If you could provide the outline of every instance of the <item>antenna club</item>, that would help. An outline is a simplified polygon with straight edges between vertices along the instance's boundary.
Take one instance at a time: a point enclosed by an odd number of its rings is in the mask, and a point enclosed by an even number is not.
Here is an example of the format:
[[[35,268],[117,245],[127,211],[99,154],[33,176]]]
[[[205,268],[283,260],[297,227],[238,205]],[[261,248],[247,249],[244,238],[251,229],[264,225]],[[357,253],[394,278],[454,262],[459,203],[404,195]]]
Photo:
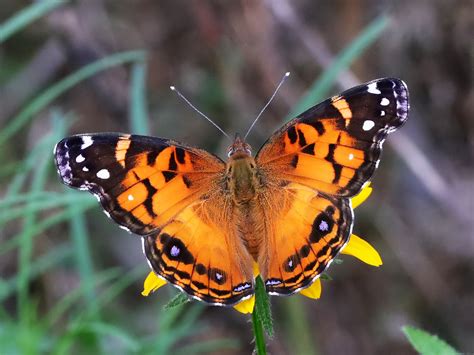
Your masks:
[[[291,73],[289,71],[285,73],[285,77],[289,77]]]
[[[170,90],[175,91],[176,90],[175,86],[170,86],[170,88],[169,86]]]

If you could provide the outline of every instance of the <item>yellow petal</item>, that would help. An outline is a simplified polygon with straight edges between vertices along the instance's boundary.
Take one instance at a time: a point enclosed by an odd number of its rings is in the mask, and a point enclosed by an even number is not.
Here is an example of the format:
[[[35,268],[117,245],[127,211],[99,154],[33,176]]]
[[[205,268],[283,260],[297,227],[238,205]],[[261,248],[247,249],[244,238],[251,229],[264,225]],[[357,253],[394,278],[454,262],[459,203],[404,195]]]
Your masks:
[[[351,255],[368,264],[374,266],[378,266],[382,265],[382,261],[379,254],[368,242],[353,234],[352,234],[349,241],[341,252],[343,254]]]
[[[319,278],[314,281],[314,282],[311,286],[301,291],[300,290],[300,294],[309,298],[314,299],[319,299],[321,295],[322,289],[321,282]]]
[[[250,298],[243,301],[234,306],[234,309],[244,314],[252,313],[255,305],[255,295],[252,295]]]
[[[146,278],[144,282],[144,288],[141,294],[144,296],[147,296],[161,287],[166,284],[166,281],[160,278],[152,271],[151,271]]]
[[[364,202],[371,194],[373,189],[372,188],[370,182],[369,183],[365,185],[359,193],[351,199],[352,207],[354,209]]]
[[[259,268],[257,263],[255,261],[253,264],[253,274],[255,278],[260,274]]]

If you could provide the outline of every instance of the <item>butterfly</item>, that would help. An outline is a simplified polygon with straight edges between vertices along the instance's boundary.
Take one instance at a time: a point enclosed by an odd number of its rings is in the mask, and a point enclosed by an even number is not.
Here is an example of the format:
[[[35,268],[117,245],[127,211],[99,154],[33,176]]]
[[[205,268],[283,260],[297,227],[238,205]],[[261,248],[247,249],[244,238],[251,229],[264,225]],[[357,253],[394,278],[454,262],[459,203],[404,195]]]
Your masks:
[[[290,295],[311,285],[330,264],[349,240],[354,219],[350,201],[370,179],[378,165],[385,137],[407,121],[409,106],[407,85],[398,78],[382,78],[350,89],[330,98],[300,114],[273,134],[253,158],[251,148],[238,134],[229,149],[227,163],[209,152],[168,139],[119,133],[81,134],[62,139],[56,146],[54,153],[59,176],[66,185],[93,193],[98,199],[106,214],[126,230],[141,236],[145,257],[156,274],[196,299],[215,305],[233,305],[253,295],[255,284],[252,265],[257,264],[267,292],[272,295]]]

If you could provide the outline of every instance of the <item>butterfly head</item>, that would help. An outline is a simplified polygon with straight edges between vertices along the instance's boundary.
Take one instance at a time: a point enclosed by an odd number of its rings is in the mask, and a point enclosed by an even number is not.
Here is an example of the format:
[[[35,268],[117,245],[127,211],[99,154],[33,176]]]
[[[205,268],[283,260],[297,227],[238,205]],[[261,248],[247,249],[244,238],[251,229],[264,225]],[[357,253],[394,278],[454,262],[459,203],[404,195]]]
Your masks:
[[[244,141],[241,137],[240,134],[237,133],[233,142],[229,147],[227,151],[227,154],[229,158],[239,158],[251,156],[252,150],[251,151],[251,146]]]

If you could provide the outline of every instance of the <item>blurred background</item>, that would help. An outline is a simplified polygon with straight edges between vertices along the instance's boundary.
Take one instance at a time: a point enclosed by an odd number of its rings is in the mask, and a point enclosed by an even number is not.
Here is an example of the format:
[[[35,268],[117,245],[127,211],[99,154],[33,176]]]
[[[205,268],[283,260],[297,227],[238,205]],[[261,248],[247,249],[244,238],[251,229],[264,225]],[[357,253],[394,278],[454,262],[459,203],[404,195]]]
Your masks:
[[[253,348],[250,318],[231,309],[201,306],[195,302],[166,310],[162,308],[177,292],[168,285],[146,299],[139,294],[148,270],[138,237],[128,235],[105,217],[92,195],[69,190],[60,183],[53,164],[52,147],[63,136],[77,133],[111,131],[143,133],[176,139],[223,156],[228,141],[169,90],[171,84],[179,88],[192,102],[228,132],[244,132],[265,103],[286,70],[292,74],[248,138],[255,150],[287,119],[290,112],[297,112],[345,89],[379,77],[392,76],[402,78],[410,89],[411,111],[407,124],[386,141],[383,159],[373,180],[374,194],[357,210],[354,232],[370,242],[380,253],[385,265],[375,269],[344,255],[342,264],[333,264],[328,273],[333,280],[323,282],[322,299],[315,301],[303,297],[271,298],[276,336],[267,342],[271,354],[414,354],[400,328],[410,324],[441,336],[461,352],[474,352],[473,213],[474,208],[473,133],[474,93],[472,83],[473,1],[345,1],[283,0],[273,1],[79,0],[66,2],[3,0],[0,9],[0,250],[0,353],[198,353],[229,354],[251,353]]]

